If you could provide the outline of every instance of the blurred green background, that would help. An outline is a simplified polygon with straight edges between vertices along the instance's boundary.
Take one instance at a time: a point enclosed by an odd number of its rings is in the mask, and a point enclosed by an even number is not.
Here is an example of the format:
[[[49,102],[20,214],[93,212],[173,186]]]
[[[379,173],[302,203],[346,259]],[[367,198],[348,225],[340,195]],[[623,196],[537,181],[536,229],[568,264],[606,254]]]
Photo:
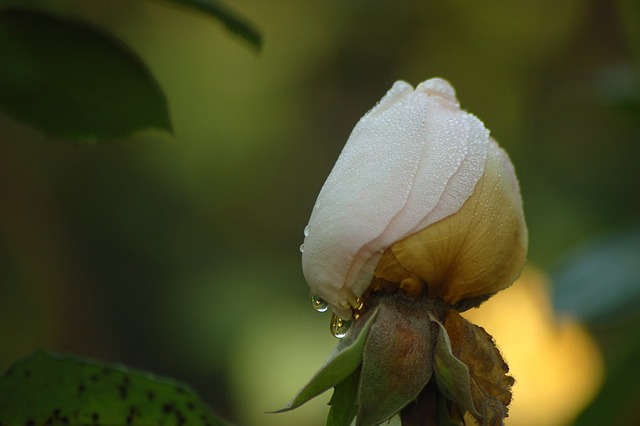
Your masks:
[[[364,1],[228,0],[228,4],[254,22],[264,37],[264,47],[258,55],[211,18],[156,1],[107,0],[101,1],[45,0],[2,4],[28,3],[90,21],[125,42],[146,62],[167,95],[175,132],[174,143],[145,136],[98,145],[72,145],[0,115],[0,368],[41,347],[123,363],[180,379],[194,386],[218,413],[241,425],[323,424],[329,394],[295,412],[277,415],[262,414],[283,405],[322,363],[336,342],[328,331],[329,318],[311,311],[298,248],[315,198],[356,121],[400,78],[415,84],[438,75],[453,83],[463,107],[481,118],[513,160],[520,180],[530,234],[530,262],[568,283],[554,292],[559,313],[580,317],[604,346],[609,375],[603,393],[578,424],[602,424],[593,419],[617,419],[612,424],[638,424],[637,366],[628,371],[629,360],[640,354],[640,319],[636,308],[640,287],[640,166],[640,6],[636,0],[498,1]],[[612,246],[623,252],[596,268],[600,275],[585,298],[591,302],[615,294],[590,311],[573,302],[583,289],[568,282],[577,275],[586,288],[594,274],[579,275],[597,259],[604,259]],[[588,261],[593,245],[606,253]]]

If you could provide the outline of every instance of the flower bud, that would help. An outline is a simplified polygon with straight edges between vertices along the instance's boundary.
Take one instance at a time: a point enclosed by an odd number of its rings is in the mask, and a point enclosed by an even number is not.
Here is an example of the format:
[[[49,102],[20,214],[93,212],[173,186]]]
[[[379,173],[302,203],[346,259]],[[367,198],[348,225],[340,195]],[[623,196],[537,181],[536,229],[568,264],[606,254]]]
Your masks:
[[[489,132],[478,118],[460,109],[454,90],[445,80],[435,78],[421,83],[415,90],[407,83],[398,81],[372,110],[365,114],[355,127],[318,197],[306,230],[302,263],[304,275],[313,293],[324,299],[340,318],[350,319],[358,299],[371,285],[424,288],[430,298],[440,297],[451,306],[465,308],[477,304],[490,295],[510,285],[519,275],[526,254],[527,236],[518,184],[508,157],[489,136]]]

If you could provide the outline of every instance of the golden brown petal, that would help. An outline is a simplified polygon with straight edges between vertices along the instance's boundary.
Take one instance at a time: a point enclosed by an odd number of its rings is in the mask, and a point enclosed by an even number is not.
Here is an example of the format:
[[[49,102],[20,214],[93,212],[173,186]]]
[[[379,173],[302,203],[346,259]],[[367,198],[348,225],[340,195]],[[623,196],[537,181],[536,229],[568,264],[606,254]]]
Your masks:
[[[506,154],[491,139],[484,173],[476,186],[472,195],[458,212],[395,243],[385,251],[376,268],[375,277],[390,282],[401,283],[408,277],[417,277],[427,283],[429,298],[439,297],[452,306],[459,304],[466,309],[481,303],[485,297],[506,288],[519,276],[525,261],[528,236],[523,214],[518,184]],[[472,302],[465,304],[466,299]]]

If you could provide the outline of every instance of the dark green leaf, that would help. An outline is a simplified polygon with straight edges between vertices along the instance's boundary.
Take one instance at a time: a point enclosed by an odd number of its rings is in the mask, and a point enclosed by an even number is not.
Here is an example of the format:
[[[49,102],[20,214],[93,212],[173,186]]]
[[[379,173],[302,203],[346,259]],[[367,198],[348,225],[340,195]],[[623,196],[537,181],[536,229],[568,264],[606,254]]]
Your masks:
[[[18,120],[31,124],[52,135],[81,141],[94,142],[98,139],[124,137],[136,132],[152,128],[171,131],[171,125],[165,97],[160,88],[146,67],[134,53],[119,41],[95,28],[82,23],[58,18],[39,12],[16,9],[0,11],[0,103],[0,110]]]
[[[339,343],[324,365],[287,405],[275,412],[282,412],[294,409],[338,384],[349,377],[360,365],[362,361],[362,354],[369,331],[377,315],[377,309],[364,315],[357,321],[354,324],[347,334]]]
[[[360,370],[359,368],[346,379],[335,386],[333,395],[329,403],[331,407],[327,417],[326,426],[350,426],[357,413],[357,401],[358,387],[360,379]]]
[[[216,18],[225,25],[227,29],[241,37],[250,43],[255,48],[259,50],[262,43],[261,36],[252,24],[222,3],[215,0],[166,0],[168,1],[200,10]]]
[[[208,425],[225,425],[225,422],[215,417],[210,410],[190,388],[178,382],[118,366],[101,364],[42,352],[38,352],[13,364],[0,378],[0,424],[5,425],[93,425],[125,426],[133,424],[142,426],[163,424]]]

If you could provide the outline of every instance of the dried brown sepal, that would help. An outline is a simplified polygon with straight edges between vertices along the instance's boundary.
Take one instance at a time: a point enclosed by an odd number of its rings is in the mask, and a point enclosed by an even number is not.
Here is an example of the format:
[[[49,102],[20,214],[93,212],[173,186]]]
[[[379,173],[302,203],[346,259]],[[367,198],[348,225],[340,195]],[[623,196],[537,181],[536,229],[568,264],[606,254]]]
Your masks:
[[[512,398],[511,390],[514,380],[508,373],[508,366],[503,359],[492,338],[484,329],[467,321],[454,310],[448,310],[444,320],[444,325],[450,340],[453,355],[461,361],[468,367],[471,380],[471,392],[474,406],[481,417],[473,416],[482,425],[502,425],[508,414],[508,406]]]

